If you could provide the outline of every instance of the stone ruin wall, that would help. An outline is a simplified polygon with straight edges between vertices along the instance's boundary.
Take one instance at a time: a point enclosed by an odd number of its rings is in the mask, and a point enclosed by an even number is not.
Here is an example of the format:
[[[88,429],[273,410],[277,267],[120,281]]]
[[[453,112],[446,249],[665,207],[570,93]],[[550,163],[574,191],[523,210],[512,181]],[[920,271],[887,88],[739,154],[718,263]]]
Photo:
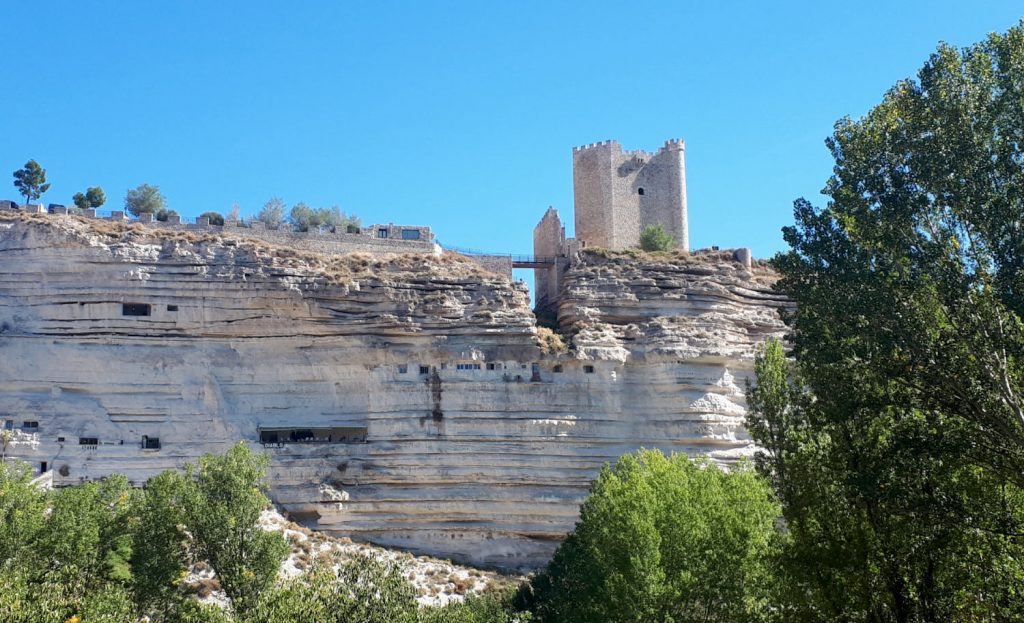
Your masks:
[[[782,330],[776,311],[786,303],[771,291],[771,273],[720,257],[645,262],[584,253],[565,273],[557,314],[573,349],[564,353],[541,352],[525,286],[483,271],[457,256],[408,255],[372,260],[299,256],[229,238],[187,238],[154,228],[127,228],[120,234],[98,229],[85,219],[0,214],[0,416],[21,431],[8,453],[52,470],[58,487],[121,471],[139,485],[149,476],[243,440],[270,453],[273,498],[310,527],[362,540],[504,569],[540,567],[574,523],[591,480],[603,464],[640,447],[704,455],[725,464],[750,455],[754,447],[743,426],[743,382],[751,373],[754,347]],[[268,431],[307,431],[328,439],[268,441]],[[127,305],[147,305],[148,316],[125,315]]]
[[[533,240],[534,256],[541,258],[567,258],[565,231],[557,212],[550,206],[533,232]],[[546,310],[556,305],[558,298],[561,274],[565,271],[568,262],[557,261],[548,267],[535,269],[535,307],[539,310]]]

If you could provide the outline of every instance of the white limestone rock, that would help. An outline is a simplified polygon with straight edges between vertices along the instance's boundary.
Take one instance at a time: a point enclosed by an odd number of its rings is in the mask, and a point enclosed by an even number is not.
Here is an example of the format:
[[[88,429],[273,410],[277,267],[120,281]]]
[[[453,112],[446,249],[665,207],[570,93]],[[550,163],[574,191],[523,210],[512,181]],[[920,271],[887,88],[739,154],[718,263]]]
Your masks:
[[[755,345],[783,329],[775,311],[786,302],[770,291],[772,274],[722,259],[635,260],[586,254],[565,276],[558,321],[572,337],[570,353],[542,355],[525,287],[480,269],[460,256],[328,256],[272,247],[240,238],[157,230],[68,217],[0,214],[0,419],[39,421],[36,444],[19,444],[10,453],[54,469],[57,487],[121,471],[135,483],[242,439],[270,453],[274,501],[308,526],[335,535],[503,569],[531,569],[543,565],[577,518],[578,507],[600,466],[640,447],[707,455],[726,465],[754,451],[743,425],[743,380],[750,375]],[[261,431],[313,431],[325,438],[319,443],[261,442]],[[125,304],[148,305],[149,316],[124,316]],[[159,440],[159,448],[144,448],[143,438]]]

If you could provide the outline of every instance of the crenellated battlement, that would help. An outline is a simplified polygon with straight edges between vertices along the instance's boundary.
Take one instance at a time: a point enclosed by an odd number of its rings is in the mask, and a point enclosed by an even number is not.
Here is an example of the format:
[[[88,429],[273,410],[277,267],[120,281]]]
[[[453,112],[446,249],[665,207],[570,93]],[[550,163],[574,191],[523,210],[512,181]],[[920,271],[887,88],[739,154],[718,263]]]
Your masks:
[[[612,139],[593,143],[591,143],[573,148],[573,153],[601,147],[618,146],[621,151],[621,146],[618,141]]]

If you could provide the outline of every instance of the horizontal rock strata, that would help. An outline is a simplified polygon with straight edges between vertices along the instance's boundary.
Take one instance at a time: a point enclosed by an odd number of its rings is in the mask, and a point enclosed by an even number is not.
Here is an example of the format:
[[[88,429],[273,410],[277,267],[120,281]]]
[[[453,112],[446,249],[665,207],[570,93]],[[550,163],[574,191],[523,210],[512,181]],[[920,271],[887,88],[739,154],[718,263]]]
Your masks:
[[[311,527],[362,540],[504,569],[531,569],[543,564],[574,522],[589,483],[601,465],[641,446],[705,455],[727,464],[752,452],[743,424],[743,380],[750,375],[754,345],[782,330],[776,311],[786,303],[770,291],[772,274],[720,258],[635,258],[586,253],[565,274],[558,321],[572,339],[568,353],[543,352],[525,288],[455,255],[327,256],[274,247],[240,238],[172,232],[64,217],[0,215],[0,417],[16,429],[6,452],[53,470],[58,487],[120,471],[140,485],[149,476],[244,439],[270,453],[273,496],[280,505]]]

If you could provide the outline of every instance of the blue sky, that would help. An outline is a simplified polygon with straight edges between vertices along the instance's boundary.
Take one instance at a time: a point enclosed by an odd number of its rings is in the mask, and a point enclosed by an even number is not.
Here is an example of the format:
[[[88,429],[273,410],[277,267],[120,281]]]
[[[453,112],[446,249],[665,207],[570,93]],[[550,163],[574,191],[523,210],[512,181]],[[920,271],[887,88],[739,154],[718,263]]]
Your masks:
[[[271,196],[323,206],[337,205],[365,221],[431,225],[445,245],[518,253],[531,251],[532,229],[549,204],[556,206],[572,231],[571,147],[615,137],[627,148],[655,150],[670,136],[686,139],[691,246],[751,246],[760,258],[782,249],[780,228],[791,221],[791,203],[801,195],[821,204],[819,193],[832,168],[823,142],[838,117],[863,115],[895,81],[914,74],[941,39],[962,47],[1015,24],[1024,12],[1019,0],[872,2],[521,2],[497,4],[476,2],[71,2],[59,2],[5,2],[0,17],[4,42],[0,68],[7,87],[0,101],[0,171],[12,172],[33,157],[45,167],[53,186],[42,200],[62,204],[89,185],[101,185],[108,194],[107,209],[118,209],[127,189],[144,182],[160,185],[171,207],[187,217],[240,204],[244,215],[255,211]],[[0,198],[17,198],[9,172]]]

